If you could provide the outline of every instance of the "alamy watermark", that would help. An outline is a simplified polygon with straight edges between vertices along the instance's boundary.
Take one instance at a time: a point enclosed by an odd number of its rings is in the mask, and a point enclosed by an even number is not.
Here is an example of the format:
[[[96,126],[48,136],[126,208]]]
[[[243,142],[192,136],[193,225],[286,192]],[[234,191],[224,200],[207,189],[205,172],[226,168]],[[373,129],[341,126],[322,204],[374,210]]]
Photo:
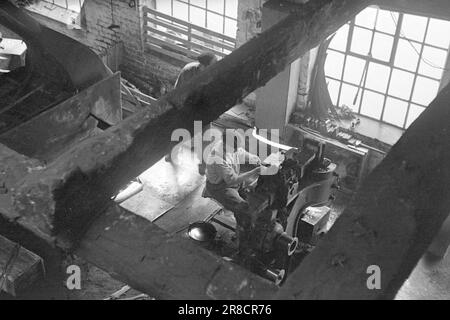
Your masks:
[[[251,154],[258,156],[260,159],[264,159],[271,154],[279,151],[279,129],[259,129],[256,134],[256,129],[250,128],[246,130],[242,129],[224,129],[223,131],[215,128],[209,128],[203,132],[203,125],[201,121],[194,121],[194,135],[192,136],[190,131],[186,129],[177,129],[172,132],[171,141],[176,142],[180,142],[187,147],[193,149],[194,155],[200,160],[207,164],[215,163],[223,159],[223,155],[236,152],[241,148]],[[258,164],[259,159],[251,156],[248,160],[248,164]],[[171,157],[175,158],[178,151],[176,147],[172,151]],[[213,149],[216,156],[211,156]]]

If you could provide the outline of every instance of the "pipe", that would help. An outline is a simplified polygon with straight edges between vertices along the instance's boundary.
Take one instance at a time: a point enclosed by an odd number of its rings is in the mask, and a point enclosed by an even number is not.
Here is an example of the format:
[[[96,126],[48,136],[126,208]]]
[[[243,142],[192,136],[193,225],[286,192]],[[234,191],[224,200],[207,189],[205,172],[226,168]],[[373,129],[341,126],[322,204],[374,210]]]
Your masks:
[[[264,272],[264,276],[268,279],[274,282],[275,285],[280,285],[283,280],[284,280],[285,276],[286,273],[284,269],[280,270],[276,270],[266,269]]]
[[[287,234],[281,224],[277,222],[274,227],[274,231],[277,235],[275,238],[275,244],[274,244],[277,248],[281,248],[281,250],[287,250],[287,255],[290,256],[294,253],[297,248],[299,242],[297,237],[292,237]]]
[[[291,237],[285,232],[284,232],[278,236],[276,240],[277,244],[277,246],[279,246],[282,248],[286,248],[287,250],[287,254],[288,256],[292,256],[292,255],[296,250],[299,242],[297,237]]]

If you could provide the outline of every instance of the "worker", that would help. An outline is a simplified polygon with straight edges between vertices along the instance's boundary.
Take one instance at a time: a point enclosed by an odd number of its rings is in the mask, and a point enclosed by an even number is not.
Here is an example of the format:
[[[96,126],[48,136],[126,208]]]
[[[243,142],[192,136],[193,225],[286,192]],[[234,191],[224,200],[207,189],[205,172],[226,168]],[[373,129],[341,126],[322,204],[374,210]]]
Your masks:
[[[206,180],[205,195],[217,201],[226,209],[232,211],[236,219],[237,225],[237,233],[238,245],[241,256],[248,256],[250,236],[249,229],[251,221],[249,210],[248,203],[242,196],[240,192],[245,182],[254,181],[258,177],[261,172],[261,161],[259,157],[244,150],[244,143],[242,137],[238,134],[226,130],[228,134],[224,132],[221,140],[214,145],[206,161]],[[256,165],[254,169],[241,174],[240,165],[245,163]]]
[[[175,83],[174,87],[175,89],[187,83],[206,68],[217,61],[217,57],[213,53],[209,52],[203,52],[197,57],[197,61],[191,62],[185,65],[180,72]],[[173,148],[170,153],[164,158],[168,162],[172,162],[172,158]],[[205,166],[202,162],[199,166],[199,173],[203,175],[204,174]]]
[[[185,65],[180,72],[173,88],[177,88],[187,83],[194,77],[197,75],[207,67],[217,61],[217,57],[213,53],[209,52],[204,52],[197,57],[197,61],[191,62]]]

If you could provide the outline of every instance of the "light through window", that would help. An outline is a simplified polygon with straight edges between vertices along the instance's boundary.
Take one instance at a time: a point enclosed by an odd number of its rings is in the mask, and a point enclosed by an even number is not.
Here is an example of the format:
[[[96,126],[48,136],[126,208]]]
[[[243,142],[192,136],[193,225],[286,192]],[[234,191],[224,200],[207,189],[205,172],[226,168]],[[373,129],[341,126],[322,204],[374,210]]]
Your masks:
[[[196,25],[225,35],[234,38],[236,37],[237,25],[237,18],[238,0],[156,0],[156,10],[171,16]]]
[[[79,13],[81,10],[84,0],[44,0],[42,1],[50,4],[56,6]]]
[[[347,106],[360,115],[367,116],[406,129],[433,100],[438,93],[443,74],[446,69],[450,40],[450,21],[389,11],[375,7],[369,7],[364,10],[337,32],[329,46],[325,66],[325,73],[332,103],[337,106]]]

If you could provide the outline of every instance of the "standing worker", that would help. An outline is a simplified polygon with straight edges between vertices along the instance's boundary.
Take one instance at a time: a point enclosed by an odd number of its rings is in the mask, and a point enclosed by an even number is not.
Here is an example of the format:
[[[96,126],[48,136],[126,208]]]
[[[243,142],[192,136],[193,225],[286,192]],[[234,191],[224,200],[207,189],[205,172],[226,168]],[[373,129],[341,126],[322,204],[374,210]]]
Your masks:
[[[214,53],[208,52],[204,52],[197,57],[197,61],[191,62],[185,65],[180,72],[175,83],[174,89],[178,88],[183,85],[189,82],[193,78],[200,73],[207,67],[216,62],[217,62],[217,58]],[[199,172],[204,175],[205,166],[201,158],[202,163],[199,166]],[[173,150],[164,158],[168,162],[172,162],[172,157]]]

